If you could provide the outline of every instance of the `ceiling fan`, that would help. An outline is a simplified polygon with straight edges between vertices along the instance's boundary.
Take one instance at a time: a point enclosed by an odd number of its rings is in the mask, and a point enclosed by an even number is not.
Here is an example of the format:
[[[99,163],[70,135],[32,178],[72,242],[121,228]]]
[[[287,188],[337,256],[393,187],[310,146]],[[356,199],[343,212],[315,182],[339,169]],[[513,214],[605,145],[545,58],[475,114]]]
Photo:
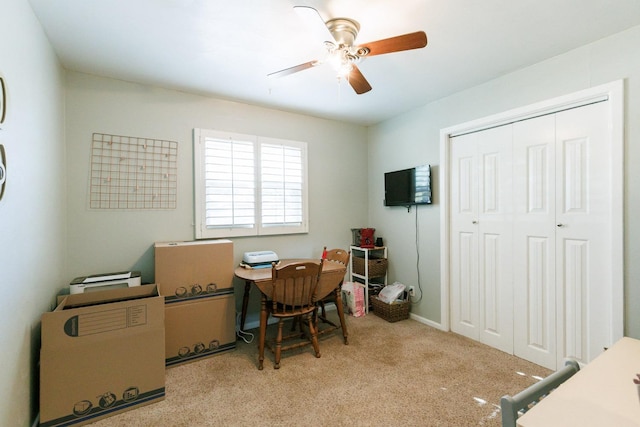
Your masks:
[[[322,32],[325,38],[324,45],[326,52],[326,58],[314,60],[275,72],[267,75],[271,77],[282,77],[326,63],[331,64],[338,74],[338,78],[345,78],[357,94],[363,94],[371,90],[371,86],[359,69],[357,64],[367,57],[401,51],[422,48],[427,45],[427,37],[424,31],[420,31],[371,42],[358,45],[354,43],[360,29],[359,23],[353,19],[345,18],[336,18],[324,21],[317,10],[308,6],[294,6],[295,10],[311,25],[315,26],[317,30]]]

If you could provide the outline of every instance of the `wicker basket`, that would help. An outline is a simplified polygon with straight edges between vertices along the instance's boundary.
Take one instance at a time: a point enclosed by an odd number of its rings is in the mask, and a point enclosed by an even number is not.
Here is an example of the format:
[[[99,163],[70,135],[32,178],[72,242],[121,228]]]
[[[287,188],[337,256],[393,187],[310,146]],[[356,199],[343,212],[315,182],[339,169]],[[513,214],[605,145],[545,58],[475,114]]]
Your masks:
[[[372,301],[371,303],[372,298],[376,297],[384,287],[384,283],[376,283],[370,282],[368,291],[369,301],[368,301],[370,308],[372,305]]]
[[[382,301],[376,296],[371,298],[374,314],[390,322],[395,322],[409,318],[410,300],[408,299],[401,302],[395,302],[391,304],[388,304]]]
[[[368,277],[371,278],[381,277],[385,275],[387,270],[388,260],[385,258],[378,258],[374,259],[368,259]],[[365,275],[365,259],[360,257],[352,257],[353,269],[353,273],[361,275]]]

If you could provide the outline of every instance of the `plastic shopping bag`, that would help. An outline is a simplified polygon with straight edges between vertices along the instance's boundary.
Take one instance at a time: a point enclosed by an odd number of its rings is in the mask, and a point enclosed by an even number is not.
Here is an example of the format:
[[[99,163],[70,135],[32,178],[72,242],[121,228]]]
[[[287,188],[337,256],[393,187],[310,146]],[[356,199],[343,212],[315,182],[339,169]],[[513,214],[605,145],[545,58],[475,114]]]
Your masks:
[[[396,282],[391,285],[388,285],[383,288],[378,295],[379,300],[388,304],[390,304],[401,296],[405,289],[405,285],[398,282]]]

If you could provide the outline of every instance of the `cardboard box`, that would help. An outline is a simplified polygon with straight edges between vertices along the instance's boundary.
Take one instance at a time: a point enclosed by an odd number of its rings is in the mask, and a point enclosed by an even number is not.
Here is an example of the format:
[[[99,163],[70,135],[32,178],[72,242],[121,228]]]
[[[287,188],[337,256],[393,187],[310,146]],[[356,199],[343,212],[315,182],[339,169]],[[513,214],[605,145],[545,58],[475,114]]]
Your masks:
[[[220,293],[233,288],[234,263],[233,258],[233,243],[229,240],[203,240],[205,241],[173,242],[155,243],[155,281],[167,301],[176,300],[182,300]]]
[[[40,426],[83,425],[111,415],[162,400],[165,396],[164,329],[164,298],[159,295],[157,286],[153,285],[142,286],[63,296],[54,311],[42,314],[42,340],[40,370]]]
[[[205,358],[236,348],[235,317],[235,299],[232,289],[221,295],[209,296],[181,301],[170,301],[165,304],[165,313],[166,341],[165,345],[166,365],[172,366]]]

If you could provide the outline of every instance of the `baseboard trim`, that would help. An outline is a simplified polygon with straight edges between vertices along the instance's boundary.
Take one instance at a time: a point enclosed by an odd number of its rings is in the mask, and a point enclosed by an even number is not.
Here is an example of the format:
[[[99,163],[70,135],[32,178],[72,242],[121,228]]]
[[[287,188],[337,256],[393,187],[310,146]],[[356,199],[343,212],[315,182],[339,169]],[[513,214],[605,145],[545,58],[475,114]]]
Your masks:
[[[418,315],[411,313],[410,314],[410,318],[424,324],[435,328],[444,331],[446,331],[442,324],[433,321]]]
[[[447,331],[441,323],[435,322],[431,320],[413,313],[410,313],[410,318],[428,326],[444,331]],[[253,329],[259,328],[259,319],[245,322],[245,331]],[[327,311],[331,311],[336,310],[335,304],[327,304],[326,309]],[[268,324],[272,324],[277,322],[277,319],[273,318],[270,318]]]

